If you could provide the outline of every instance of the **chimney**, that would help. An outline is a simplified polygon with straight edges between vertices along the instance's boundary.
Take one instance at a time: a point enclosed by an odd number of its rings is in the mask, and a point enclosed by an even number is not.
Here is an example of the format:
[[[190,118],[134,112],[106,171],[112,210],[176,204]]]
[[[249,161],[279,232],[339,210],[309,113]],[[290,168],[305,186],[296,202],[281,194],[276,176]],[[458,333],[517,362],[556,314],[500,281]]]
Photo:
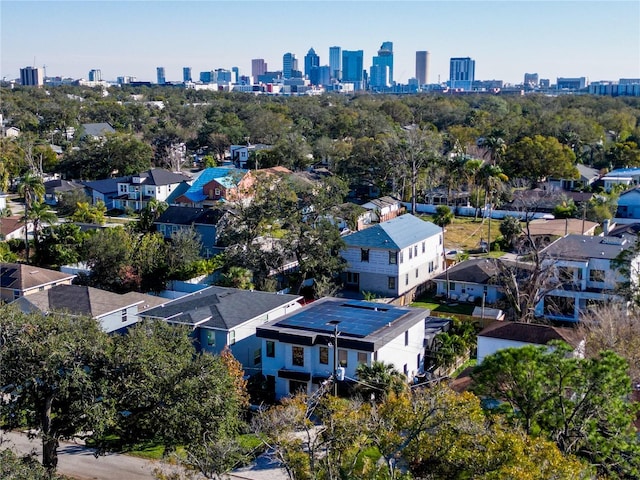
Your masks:
[[[609,219],[605,219],[603,222],[603,231],[604,235],[608,235],[610,230],[610,221]]]

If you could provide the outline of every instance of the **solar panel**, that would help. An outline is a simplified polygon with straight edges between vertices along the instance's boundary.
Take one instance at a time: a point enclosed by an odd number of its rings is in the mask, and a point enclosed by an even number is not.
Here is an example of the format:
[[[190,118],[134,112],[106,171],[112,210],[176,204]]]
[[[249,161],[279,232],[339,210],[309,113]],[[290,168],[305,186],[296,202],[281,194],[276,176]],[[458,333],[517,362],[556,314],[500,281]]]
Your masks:
[[[321,301],[314,303],[303,309],[298,311],[276,323],[278,327],[290,328],[329,334],[333,334],[336,325],[341,335],[363,338],[386,326],[406,314],[406,310],[386,305],[370,302],[354,300]]]
[[[1,274],[0,277],[0,287],[5,288],[10,287],[16,279],[14,275],[18,269],[11,267],[8,268],[4,268],[0,269]]]

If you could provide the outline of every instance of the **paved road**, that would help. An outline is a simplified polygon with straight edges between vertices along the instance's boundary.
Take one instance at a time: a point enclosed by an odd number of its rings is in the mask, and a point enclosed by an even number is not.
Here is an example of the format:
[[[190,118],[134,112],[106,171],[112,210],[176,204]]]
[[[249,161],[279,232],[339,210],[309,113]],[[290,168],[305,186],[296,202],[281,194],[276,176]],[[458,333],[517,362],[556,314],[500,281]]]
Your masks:
[[[61,442],[58,452],[58,472],[62,474],[77,480],[155,480],[154,469],[159,468],[166,472],[176,469],[161,462],[142,459],[121,454],[110,454],[103,456],[95,457],[92,449],[70,442]],[[268,459],[261,456],[253,465],[239,469],[229,474],[229,478],[235,480],[289,480],[286,472]],[[2,448],[8,447],[23,455],[34,452],[38,454],[41,461],[41,439],[30,440],[25,433],[13,432],[4,432],[0,434],[3,441]]]

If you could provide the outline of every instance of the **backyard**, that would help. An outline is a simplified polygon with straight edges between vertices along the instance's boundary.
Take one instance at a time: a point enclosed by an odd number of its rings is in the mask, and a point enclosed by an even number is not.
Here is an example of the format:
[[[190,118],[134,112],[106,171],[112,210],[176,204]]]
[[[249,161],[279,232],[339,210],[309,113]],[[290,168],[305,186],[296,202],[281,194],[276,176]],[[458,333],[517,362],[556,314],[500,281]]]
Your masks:
[[[447,251],[454,250],[461,250],[468,251],[479,250],[481,241],[485,241],[488,237],[489,219],[485,219],[484,222],[480,218],[476,220],[472,217],[454,217],[452,223],[446,227],[445,242],[445,247]],[[494,242],[501,236],[499,228],[501,222],[495,219],[491,221],[491,241]],[[433,216],[429,215],[420,217],[428,221],[433,221]]]

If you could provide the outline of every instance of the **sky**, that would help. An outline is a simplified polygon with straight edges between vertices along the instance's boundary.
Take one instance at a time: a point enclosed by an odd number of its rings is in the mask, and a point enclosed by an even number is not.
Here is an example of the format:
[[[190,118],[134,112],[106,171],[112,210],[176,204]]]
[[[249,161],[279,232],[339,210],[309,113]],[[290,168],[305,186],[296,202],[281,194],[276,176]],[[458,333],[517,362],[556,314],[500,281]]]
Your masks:
[[[104,80],[115,80],[117,76],[130,75],[141,81],[155,81],[157,66],[165,67],[167,81],[181,81],[183,66],[192,66],[192,76],[197,79],[200,71],[238,66],[242,75],[251,75],[251,59],[264,58],[270,70],[281,70],[283,53],[295,53],[302,71],[306,53],[312,46],[320,58],[320,65],[329,64],[329,46],[340,46],[344,50],[364,50],[364,66],[368,70],[379,47],[386,40],[394,43],[394,80],[403,83],[415,75],[415,52],[422,49],[430,52],[429,84],[448,80],[450,57],[472,57],[476,62],[476,80],[499,79],[509,83],[522,83],[525,72],[539,74],[540,78],[587,77],[589,81],[640,78],[640,1],[534,0],[487,1],[481,0],[362,1],[358,0],[326,1],[299,0],[293,1],[222,1],[212,0],[190,1],[22,1],[0,0],[0,78],[19,78],[19,69],[26,66],[46,66],[46,75],[87,79],[89,70],[100,69]]]

